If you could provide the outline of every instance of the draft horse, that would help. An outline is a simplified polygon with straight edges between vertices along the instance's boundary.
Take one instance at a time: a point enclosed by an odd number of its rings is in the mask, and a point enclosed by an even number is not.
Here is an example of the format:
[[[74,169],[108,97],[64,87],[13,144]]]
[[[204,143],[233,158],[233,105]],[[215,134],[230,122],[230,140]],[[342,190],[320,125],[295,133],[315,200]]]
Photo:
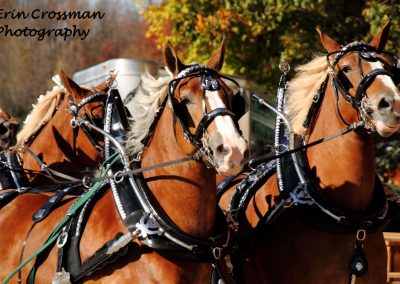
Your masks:
[[[13,189],[20,193],[31,189],[35,187],[52,186],[57,189],[56,181],[69,182],[75,181],[96,170],[103,157],[102,148],[102,137],[93,132],[74,129],[70,126],[70,120],[76,115],[88,117],[97,124],[103,125],[104,106],[107,95],[105,91],[109,88],[105,82],[94,88],[80,87],[61,71],[60,77],[65,88],[56,87],[45,95],[39,97],[36,105],[26,119],[18,135],[16,144],[13,148],[1,153],[2,169],[0,173],[0,181],[2,189]],[[76,113],[71,112],[72,108]]]
[[[16,143],[16,133],[18,129],[18,125],[19,125],[18,121],[2,108],[0,106],[0,151],[5,150],[12,146]]]
[[[235,93],[225,84],[223,75],[218,73],[222,66],[225,53],[225,42],[211,58],[207,65],[183,65],[172,46],[168,44],[164,51],[165,63],[172,75],[155,79],[150,76],[144,76],[142,86],[134,98],[136,109],[133,113],[128,139],[124,144],[131,152],[131,165],[110,181],[111,185],[107,184],[93,198],[97,201],[88,205],[75,214],[82,216],[65,228],[69,241],[62,245],[64,254],[60,258],[60,250],[54,248],[43,257],[36,274],[36,280],[41,283],[49,281],[54,274],[58,280],[64,276],[73,282],[120,283],[207,283],[211,280],[212,267],[210,263],[220,257],[230,235],[216,226],[217,204],[215,188],[216,171],[223,175],[230,175],[241,171],[247,161],[248,147],[237,126],[236,119],[241,115],[238,104],[242,92]],[[8,257],[0,261],[2,278],[19,264],[16,248],[20,248],[31,223],[30,217],[44,200],[41,196],[23,195],[5,208],[0,216],[0,226],[8,229],[0,231],[0,242],[8,244],[1,247],[0,252]],[[32,254],[43,243],[57,223],[61,220],[71,203],[65,203],[36,226],[27,242],[26,255]],[[121,174],[132,168],[143,169],[176,159],[182,161],[127,176]],[[116,139],[111,126],[110,139],[122,154],[125,150]],[[22,278],[26,279],[31,263],[22,270]],[[18,216],[18,227],[12,221]],[[129,160],[123,154],[123,161]]]
[[[373,143],[371,133],[386,137],[398,131],[400,127],[400,97],[394,82],[398,83],[397,60],[383,51],[388,38],[389,23],[368,43],[356,42],[343,46],[323,33],[319,32],[321,43],[329,54],[314,59],[310,62],[297,68],[297,74],[288,84],[283,107],[291,127],[278,126],[277,154],[325,138],[335,133],[342,135],[304,150],[298,150],[295,154],[282,157],[274,164],[263,163],[239,184],[235,192],[226,193],[221,202],[242,240],[242,246],[234,258],[234,273],[246,283],[386,283],[386,250],[382,230],[388,218],[388,201],[375,173]]]

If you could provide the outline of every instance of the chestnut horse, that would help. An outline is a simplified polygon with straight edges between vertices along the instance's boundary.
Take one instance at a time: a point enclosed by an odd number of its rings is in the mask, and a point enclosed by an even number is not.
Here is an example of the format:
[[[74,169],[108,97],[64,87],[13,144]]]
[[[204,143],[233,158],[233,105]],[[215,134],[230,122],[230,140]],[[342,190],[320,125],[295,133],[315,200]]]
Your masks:
[[[85,115],[103,124],[104,104],[106,97],[107,84],[103,83],[93,89],[79,86],[61,71],[60,77],[65,89],[56,87],[45,95],[39,97],[36,105],[25,121],[21,130],[18,134],[15,149],[22,168],[26,174],[22,176],[21,186],[28,187],[41,186],[54,183],[45,170],[43,165],[49,169],[79,178],[85,175],[90,168],[94,173],[103,157],[100,145],[101,141],[92,141],[98,139],[90,137],[90,133],[74,130],[70,125],[70,120],[74,117],[70,112],[71,105],[79,107],[79,115]],[[53,175],[55,179],[62,181],[63,177]]]
[[[18,123],[16,119],[9,114],[2,108],[0,106],[0,151],[5,150],[12,146],[16,143],[16,134],[18,127]]]
[[[315,141],[346,129],[347,133],[297,153],[295,157],[281,159],[281,165],[276,173],[274,164],[257,169],[264,174],[252,177],[260,183],[257,191],[251,193],[243,207],[232,208],[231,191],[223,196],[221,203],[230,216],[240,216],[235,219],[242,246],[233,263],[235,275],[246,283],[386,283],[386,250],[382,232],[384,221],[388,216],[386,199],[375,173],[373,145],[370,133],[376,131],[380,136],[387,137],[400,129],[400,97],[391,75],[387,70],[393,68],[391,56],[383,52],[388,37],[389,23],[369,43],[357,42],[344,46],[319,31],[321,43],[329,54],[298,67],[296,77],[289,82],[284,107],[291,128],[294,142],[299,141],[298,146]],[[236,213],[238,208],[244,210],[242,215]],[[295,158],[298,168],[292,163]],[[289,135],[282,130],[283,137]],[[244,189],[239,186],[237,192]],[[278,179],[279,172],[283,176]]]
[[[229,240],[229,236],[225,231],[223,239],[212,238],[218,230],[216,223],[217,205],[215,187],[215,171],[223,175],[230,175],[241,171],[247,160],[248,152],[247,143],[241,136],[236,123],[234,102],[237,98],[222,80],[223,76],[218,73],[222,66],[225,53],[225,42],[214,54],[206,66],[183,64],[169,43],[164,50],[165,63],[173,76],[156,79],[144,75],[142,87],[134,97],[136,109],[133,113],[131,128],[126,146],[135,158],[133,163],[144,168],[177,159],[183,159],[181,163],[171,164],[129,177],[115,183],[116,187],[99,196],[85,223],[79,246],[78,261],[57,261],[57,248],[52,248],[48,255],[41,256],[43,263],[38,269],[35,279],[40,283],[50,282],[58,266],[62,266],[55,275],[59,278],[65,276],[74,282],[121,283],[210,283],[212,268],[209,257],[220,258],[220,250]],[[4,208],[0,217],[0,244],[0,253],[8,256],[0,260],[0,278],[3,278],[18,266],[19,249],[31,223],[30,217],[45,200],[42,196],[25,194]],[[30,255],[42,245],[55,226],[63,217],[71,202],[62,205],[35,227],[27,243],[26,255]],[[96,259],[109,257],[100,248],[107,242],[111,245],[123,243],[127,251],[109,263],[92,264]],[[142,209],[134,211],[125,206],[124,194],[138,197]],[[26,279],[31,263],[22,269],[22,278]],[[85,263],[90,263],[97,267],[84,271]],[[116,233],[126,234],[115,242]],[[140,222],[132,222],[140,214]],[[211,246],[218,243],[222,246],[217,248]],[[18,226],[13,222],[18,217]],[[80,258],[85,262],[79,266]],[[90,257],[97,251],[96,257]]]

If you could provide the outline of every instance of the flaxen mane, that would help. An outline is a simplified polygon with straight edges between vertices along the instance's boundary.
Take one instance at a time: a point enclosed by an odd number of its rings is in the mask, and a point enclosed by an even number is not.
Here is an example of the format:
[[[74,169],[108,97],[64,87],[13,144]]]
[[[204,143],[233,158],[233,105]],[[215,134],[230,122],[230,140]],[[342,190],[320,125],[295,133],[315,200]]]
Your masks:
[[[128,134],[127,146],[128,150],[131,154],[136,154],[142,150],[143,146],[141,142],[148,132],[151,125],[154,120],[157,111],[166,97],[168,85],[172,78],[171,76],[161,77],[157,79],[152,76],[149,72],[147,72],[141,76],[141,85],[133,99],[133,109],[130,109],[132,116],[131,129]]]
[[[302,125],[307,115],[308,111],[311,106],[314,94],[315,94],[322,83],[326,78],[328,69],[328,65],[326,60],[326,56],[320,56],[315,58],[310,62],[296,68],[297,75],[289,82],[287,92],[287,99],[285,107],[285,112],[291,124],[293,131],[298,134],[302,134],[303,129]]]
[[[42,126],[40,125],[47,123],[51,119],[54,112],[56,108],[59,104],[62,98],[65,93],[65,89],[57,87],[54,87],[52,91],[49,91],[44,95],[39,96],[36,104],[31,112],[27,117],[23,124],[21,131],[17,135],[17,142],[15,147],[23,146],[25,140],[38,130]]]

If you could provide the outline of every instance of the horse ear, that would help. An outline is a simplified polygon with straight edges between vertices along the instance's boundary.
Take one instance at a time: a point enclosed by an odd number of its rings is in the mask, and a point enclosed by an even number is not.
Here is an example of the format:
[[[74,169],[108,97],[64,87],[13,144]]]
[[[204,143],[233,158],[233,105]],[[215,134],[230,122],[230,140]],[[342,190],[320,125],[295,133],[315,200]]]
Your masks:
[[[177,55],[175,50],[170,42],[168,41],[164,49],[164,60],[167,67],[171,73],[175,76],[182,70],[186,67],[180,60]]]
[[[207,65],[219,71],[221,70],[223,65],[226,51],[226,39],[224,38],[219,48],[219,49],[216,50],[213,55],[209,61]]]
[[[389,20],[383,27],[379,33],[371,40],[370,44],[375,47],[380,51],[384,50],[385,47],[389,37],[389,34],[391,22]]]
[[[333,52],[338,51],[342,48],[342,45],[341,45],[331,38],[322,32],[317,28],[318,29],[316,29],[320,37],[320,40],[323,46],[326,50],[329,53]]]
[[[66,89],[71,95],[76,96],[80,96],[82,92],[82,89],[71,79],[62,71],[60,71],[60,78],[62,83]]]

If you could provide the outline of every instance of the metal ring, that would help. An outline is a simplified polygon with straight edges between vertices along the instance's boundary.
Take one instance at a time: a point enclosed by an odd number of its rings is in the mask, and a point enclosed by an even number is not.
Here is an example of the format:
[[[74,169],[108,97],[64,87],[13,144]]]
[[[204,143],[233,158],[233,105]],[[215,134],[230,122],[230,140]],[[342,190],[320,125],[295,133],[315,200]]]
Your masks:
[[[82,180],[82,183],[84,187],[88,189],[92,187],[92,182],[91,177],[87,176],[84,176]]]
[[[74,128],[78,127],[79,125],[78,121],[74,118],[72,118],[70,122],[71,127]]]
[[[57,239],[57,241],[56,245],[58,248],[62,248],[66,243],[68,238],[68,233],[65,231],[61,233]]]
[[[212,249],[213,256],[215,260],[219,260],[221,257],[223,249],[219,247],[216,247]]]
[[[290,66],[288,62],[284,61],[283,63],[282,61],[279,65],[279,68],[281,71],[282,72],[285,74],[287,74],[290,70]]]
[[[363,229],[361,229],[357,231],[356,236],[357,241],[364,241],[366,237],[366,231]]]
[[[106,83],[109,88],[109,89],[113,89],[117,88],[118,84],[118,83],[115,78],[118,72],[117,73],[114,69],[110,71],[110,76],[107,78]],[[111,77],[114,76],[113,78]]]
[[[123,174],[122,176],[123,171],[118,171],[114,176],[113,178],[114,180],[117,184],[122,182],[124,178]]]

